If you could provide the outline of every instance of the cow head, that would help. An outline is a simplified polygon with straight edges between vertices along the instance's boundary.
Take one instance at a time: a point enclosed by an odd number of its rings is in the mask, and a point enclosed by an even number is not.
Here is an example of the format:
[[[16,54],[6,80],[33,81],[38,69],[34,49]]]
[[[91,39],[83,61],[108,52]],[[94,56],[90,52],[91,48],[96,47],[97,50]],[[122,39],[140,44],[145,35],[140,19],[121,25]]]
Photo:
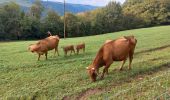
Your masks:
[[[86,68],[89,75],[92,81],[95,82],[97,77],[96,68],[95,70],[94,66],[90,65],[90,66]]]
[[[32,45],[34,44],[30,44],[28,48],[28,50],[32,52],[33,54],[34,51],[32,49]]]
[[[40,46],[35,44],[31,44],[30,46],[29,44],[28,50],[32,52],[33,53],[37,51],[39,48],[40,50]]]

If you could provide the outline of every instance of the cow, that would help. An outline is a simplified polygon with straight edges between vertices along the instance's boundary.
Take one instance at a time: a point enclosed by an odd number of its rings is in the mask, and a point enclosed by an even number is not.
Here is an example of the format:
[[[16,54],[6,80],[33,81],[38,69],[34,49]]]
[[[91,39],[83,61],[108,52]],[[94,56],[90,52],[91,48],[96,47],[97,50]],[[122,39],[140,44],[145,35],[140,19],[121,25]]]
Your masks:
[[[90,64],[88,68],[87,66],[87,70],[90,77],[93,82],[95,82],[97,77],[99,73],[99,69],[100,67],[105,66],[103,70],[103,72],[101,76],[101,80],[102,78],[103,80],[105,72],[107,75],[108,73],[108,69],[113,62],[114,61],[123,61],[123,62],[120,68],[119,69],[119,70],[123,70],[122,69],[128,57],[129,59],[129,65],[128,69],[131,69],[131,65],[133,58],[134,51],[137,43],[137,41],[134,36],[126,36],[119,38],[115,40],[113,40],[103,44],[102,46],[99,50],[96,56],[91,65]]]
[[[79,52],[82,48],[84,53],[85,51],[85,43],[80,43],[82,44],[79,44],[75,46],[77,53],[78,55],[79,53]]]
[[[70,56],[73,51],[75,55],[74,45],[73,47],[73,45],[69,45],[67,46],[62,47],[65,54],[65,56],[67,56],[67,52],[70,51],[71,51],[70,54]]]
[[[55,57],[56,52],[56,50],[59,57],[58,46],[60,38],[56,35],[57,36],[50,36],[37,42],[37,43],[29,45],[29,46],[28,50],[32,52],[32,53],[36,52],[38,55],[38,62],[40,60],[40,56],[44,54],[45,54],[46,58],[47,61],[47,55],[49,50],[51,50],[55,49],[54,55]]]

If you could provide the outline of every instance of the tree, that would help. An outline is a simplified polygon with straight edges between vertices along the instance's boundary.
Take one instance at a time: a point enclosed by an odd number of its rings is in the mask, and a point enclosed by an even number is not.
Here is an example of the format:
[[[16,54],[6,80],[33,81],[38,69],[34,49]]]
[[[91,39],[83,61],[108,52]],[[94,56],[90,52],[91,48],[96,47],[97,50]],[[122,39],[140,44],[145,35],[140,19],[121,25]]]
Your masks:
[[[61,34],[63,31],[63,25],[62,21],[60,17],[55,11],[51,10],[50,9],[47,13],[47,15],[43,20],[43,28],[44,32],[50,31],[52,34],[57,34],[61,36],[63,34]]]
[[[67,37],[74,36],[78,36],[78,31],[75,29],[77,29],[78,19],[75,15],[70,13],[66,13],[65,17],[66,19],[66,35]],[[76,30],[76,31],[75,32],[75,30]]]
[[[79,36],[85,36],[90,35],[91,31],[91,24],[92,18],[91,14],[92,16],[91,12],[84,12],[86,13],[81,13],[77,15],[79,22],[79,29],[80,31]]]
[[[22,26],[22,37],[25,39],[32,39],[34,38],[39,39],[45,37],[42,32],[41,29],[42,25],[41,27],[42,23],[41,25],[41,20],[40,20],[42,15],[43,9],[43,5],[42,5],[40,0],[36,0],[31,7],[29,13],[26,14],[23,18],[23,20],[21,20]]]
[[[42,5],[40,0],[36,0],[33,4],[30,9],[30,12],[31,16],[36,17],[38,19],[42,18],[41,17],[42,12],[44,9],[43,5]]]
[[[2,32],[6,35],[4,37],[8,38],[15,39],[18,37],[18,33],[20,30],[20,25],[21,11],[19,5],[13,2],[11,2],[6,5],[4,5],[0,11],[0,23],[1,21],[0,27],[2,28],[1,31]]]
[[[170,22],[169,20],[170,12],[169,14],[170,10],[170,4],[169,0],[126,0],[126,1],[123,6],[123,10],[124,16],[128,16],[129,17],[132,16],[134,16],[135,21],[131,18],[133,20],[130,26],[130,27],[134,28],[133,25],[135,25],[137,27],[146,27],[151,26],[164,24],[168,24]],[[126,18],[126,21],[130,19],[128,18]],[[131,15],[129,16],[128,15],[129,15]]]
[[[92,26],[93,32],[96,32],[100,34],[103,33],[118,31],[123,29],[122,24],[123,22],[122,21],[123,17],[121,5],[118,3],[114,2],[110,2],[107,6],[101,9],[96,10],[95,14],[94,12],[94,17],[92,21]]]
[[[108,29],[104,32],[109,32],[118,31],[123,29],[122,24],[123,15],[122,12],[122,8],[120,4],[116,2],[110,2],[104,9],[104,14],[103,12],[104,16],[104,17],[103,21],[105,22],[104,27],[106,29]]]

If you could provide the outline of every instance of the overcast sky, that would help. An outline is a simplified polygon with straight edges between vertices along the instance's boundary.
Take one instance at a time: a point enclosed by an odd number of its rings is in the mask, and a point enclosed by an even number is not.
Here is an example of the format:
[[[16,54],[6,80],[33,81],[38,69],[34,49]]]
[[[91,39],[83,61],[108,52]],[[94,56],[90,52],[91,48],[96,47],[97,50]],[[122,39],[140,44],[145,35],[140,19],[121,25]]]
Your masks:
[[[116,1],[122,3],[126,0],[66,0],[67,3],[82,4],[89,5],[101,6],[105,6],[109,1]],[[62,2],[65,0],[42,0],[45,1],[55,1]]]

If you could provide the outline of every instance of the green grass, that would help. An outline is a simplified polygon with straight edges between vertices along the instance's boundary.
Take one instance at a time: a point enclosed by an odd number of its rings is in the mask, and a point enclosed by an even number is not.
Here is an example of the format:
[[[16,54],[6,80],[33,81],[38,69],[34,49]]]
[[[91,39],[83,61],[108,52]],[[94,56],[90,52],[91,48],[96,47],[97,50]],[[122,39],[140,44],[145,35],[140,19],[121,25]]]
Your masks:
[[[147,28],[140,29],[130,30],[100,35],[87,37],[74,38],[62,39],[60,40],[59,49],[60,56],[53,57],[53,52],[55,51],[50,51],[48,57],[49,58],[46,62],[45,57],[42,57],[40,61],[37,61],[37,55],[32,53],[28,51],[28,45],[36,42],[34,41],[6,42],[0,43],[0,99],[46,99],[61,99],[64,97],[69,99],[97,99],[116,99],[120,100],[129,99],[136,99],[136,98],[144,100],[148,99],[152,99],[160,95],[166,91],[166,89],[170,88],[170,74],[166,74],[165,77],[160,77],[156,78],[157,81],[151,79],[158,76],[169,72],[170,58],[170,47],[159,49],[152,51],[147,51],[146,50],[152,49],[160,47],[167,45],[170,45],[170,26],[163,26],[159,27]],[[138,41],[137,46],[135,52],[140,52],[136,54],[135,53],[134,58],[132,65],[132,70],[128,71],[127,68],[128,63],[127,61],[124,67],[124,70],[120,72],[113,69],[118,69],[121,63],[117,62],[113,63],[109,70],[109,74],[102,80],[92,83],[89,78],[86,71],[86,67],[91,63],[95,56],[98,50],[106,39],[115,39],[121,36],[128,35],[132,35],[132,34],[136,37]],[[86,42],[86,54],[75,55],[64,57],[63,50],[62,52],[61,46],[71,44],[77,44],[81,42]],[[121,91],[128,89],[133,86],[135,87],[127,91],[122,93]],[[140,51],[146,51],[145,53]],[[140,76],[143,79],[139,79]],[[120,92],[118,95],[115,94]],[[101,67],[100,71],[103,69]],[[141,82],[142,84],[138,86]]]

